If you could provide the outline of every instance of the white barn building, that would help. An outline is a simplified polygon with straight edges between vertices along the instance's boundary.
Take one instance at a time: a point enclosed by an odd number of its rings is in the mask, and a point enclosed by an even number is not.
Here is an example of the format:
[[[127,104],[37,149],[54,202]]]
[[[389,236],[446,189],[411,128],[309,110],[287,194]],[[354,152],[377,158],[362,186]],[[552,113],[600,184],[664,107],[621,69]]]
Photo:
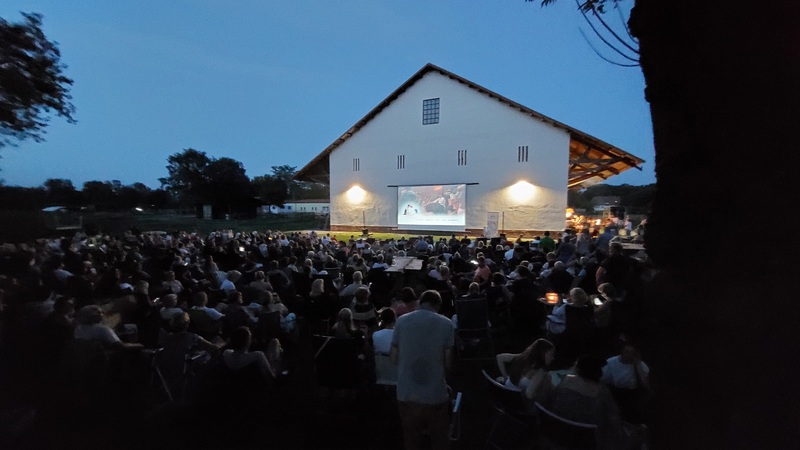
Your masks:
[[[641,166],[643,160],[609,144],[545,116],[432,64],[427,64],[297,173],[295,179],[330,184],[330,230],[345,231],[367,228],[371,231],[463,231],[480,234],[494,220],[499,231],[513,235],[564,229],[568,189],[596,183],[630,168]]]

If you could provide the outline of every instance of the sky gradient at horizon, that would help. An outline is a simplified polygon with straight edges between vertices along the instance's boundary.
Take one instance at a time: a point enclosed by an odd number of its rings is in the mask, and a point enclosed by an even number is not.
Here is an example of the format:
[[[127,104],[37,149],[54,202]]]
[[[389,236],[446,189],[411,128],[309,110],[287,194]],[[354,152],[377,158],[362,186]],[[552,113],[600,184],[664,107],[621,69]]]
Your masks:
[[[603,54],[621,62],[592,33],[572,2],[565,0],[544,8],[524,0],[443,2],[346,0],[341,2],[215,1],[96,1],[67,2],[51,1],[16,1],[0,6],[0,17],[12,22],[22,21],[19,11],[42,13],[45,35],[58,42],[67,75],[75,81],[72,91],[78,124],[72,125],[54,116],[43,143],[28,141],[0,149],[0,178],[9,186],[41,186],[47,178],[69,178],[79,190],[85,182],[118,180],[127,185],[140,181],[152,188],[159,187],[158,178],[166,176],[167,156],[191,147],[215,157],[230,157],[242,162],[250,178],[269,173],[271,166],[287,164],[301,168],[423,66],[430,62],[543,114],[596,137],[646,160],[641,171],[632,169],[610,179],[608,185],[655,183],[652,128],[641,69],[617,67],[600,59],[581,35],[581,29]],[[618,25],[621,18],[613,9],[605,18]],[[633,1],[621,1],[625,17]]]

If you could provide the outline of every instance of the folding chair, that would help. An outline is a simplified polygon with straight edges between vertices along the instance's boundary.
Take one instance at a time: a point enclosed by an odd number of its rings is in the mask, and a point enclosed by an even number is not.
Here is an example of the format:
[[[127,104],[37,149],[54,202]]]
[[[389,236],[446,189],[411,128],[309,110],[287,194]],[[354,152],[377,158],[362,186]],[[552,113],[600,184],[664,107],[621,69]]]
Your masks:
[[[535,423],[535,416],[526,411],[521,390],[508,387],[498,382],[483,369],[482,374],[488,386],[492,400],[492,405],[495,417],[486,443],[489,448],[504,449],[530,448],[532,433]]]
[[[598,425],[592,424],[577,422],[564,418],[550,411],[536,401],[539,436],[539,448],[544,450],[551,449],[566,450],[570,449],[581,450],[590,450],[598,448]]]

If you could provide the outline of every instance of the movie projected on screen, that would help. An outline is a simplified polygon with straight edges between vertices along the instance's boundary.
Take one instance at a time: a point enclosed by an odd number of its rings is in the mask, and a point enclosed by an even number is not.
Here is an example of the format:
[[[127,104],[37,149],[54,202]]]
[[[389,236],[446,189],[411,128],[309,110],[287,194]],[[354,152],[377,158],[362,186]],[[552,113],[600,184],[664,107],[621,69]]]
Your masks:
[[[398,228],[405,229],[459,231],[465,228],[466,184],[448,185],[398,186],[398,203],[397,220]]]

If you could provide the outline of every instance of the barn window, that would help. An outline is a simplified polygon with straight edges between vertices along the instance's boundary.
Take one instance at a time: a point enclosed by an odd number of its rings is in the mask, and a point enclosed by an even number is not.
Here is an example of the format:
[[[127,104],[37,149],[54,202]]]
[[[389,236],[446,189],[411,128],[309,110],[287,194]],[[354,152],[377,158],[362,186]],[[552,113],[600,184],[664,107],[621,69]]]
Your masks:
[[[439,124],[439,106],[440,102],[439,98],[434,98],[432,99],[427,99],[423,100],[423,125],[434,124]]]
[[[397,169],[404,169],[405,167],[405,155],[398,155],[397,158]]]
[[[457,161],[459,166],[466,165],[467,163],[467,150],[458,150],[458,157]]]
[[[518,162],[528,162],[528,147],[527,145],[525,146],[518,146]]]
[[[360,158],[353,158],[353,171],[360,171]]]

